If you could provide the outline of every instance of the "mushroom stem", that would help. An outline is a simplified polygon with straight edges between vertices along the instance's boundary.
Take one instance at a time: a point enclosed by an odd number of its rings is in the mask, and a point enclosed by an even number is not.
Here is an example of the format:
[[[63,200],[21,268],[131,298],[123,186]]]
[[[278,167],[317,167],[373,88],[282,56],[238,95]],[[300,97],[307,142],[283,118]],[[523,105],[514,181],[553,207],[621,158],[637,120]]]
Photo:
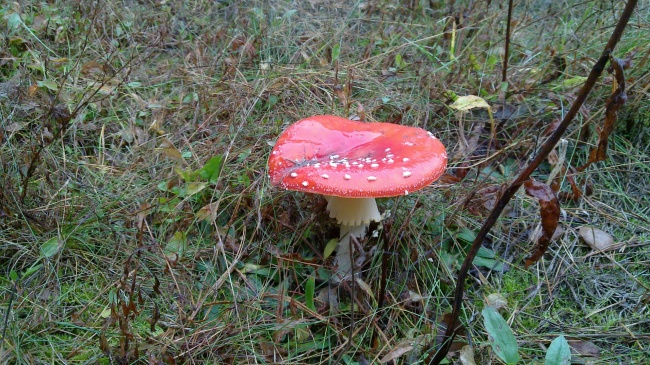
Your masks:
[[[365,236],[367,227],[371,221],[380,221],[381,217],[374,198],[346,198],[334,196],[326,196],[328,203],[327,209],[330,211],[330,217],[335,218],[340,225],[340,239],[337,249],[337,275],[341,281],[351,277],[352,267],[353,263],[352,256],[354,252],[351,237],[360,238]]]

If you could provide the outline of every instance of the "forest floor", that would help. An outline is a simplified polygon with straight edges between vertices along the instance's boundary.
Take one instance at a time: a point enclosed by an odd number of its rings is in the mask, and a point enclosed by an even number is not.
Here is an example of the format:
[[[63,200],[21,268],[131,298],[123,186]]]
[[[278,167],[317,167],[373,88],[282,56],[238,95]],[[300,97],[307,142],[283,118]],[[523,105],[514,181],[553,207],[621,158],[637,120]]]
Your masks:
[[[421,364],[436,351],[466,251],[503,188],[527,164],[572,103],[608,39],[624,5],[622,1],[515,1],[507,66],[504,79],[507,2],[443,1],[297,1],[267,0],[47,1],[26,0],[0,4],[0,213],[1,363],[22,364],[196,364]],[[563,335],[570,347],[572,364],[646,364],[650,351],[650,3],[641,1],[613,55],[630,61],[625,73],[627,97],[608,142],[607,158],[578,171],[598,142],[607,99],[615,87],[615,77],[605,72],[547,163],[534,172],[533,179],[554,186],[561,208],[558,231],[543,258],[527,268],[524,264],[540,234],[539,201],[519,191],[485,241],[468,279],[460,321],[463,328],[446,361],[457,364],[497,364],[505,361],[496,344],[513,333],[519,363],[544,364],[551,342]],[[269,183],[266,165],[274,141],[292,122],[317,114],[331,114],[359,120],[389,122],[427,129],[445,144],[449,158],[446,176],[428,187],[408,195],[377,200],[387,220],[370,228],[378,233],[362,240],[357,259],[359,280],[337,284],[330,279],[336,261],[324,252],[338,236],[337,223],[328,216],[323,196],[283,190]],[[461,112],[450,107],[456,99],[475,94],[489,106],[494,125],[485,107]],[[486,327],[484,308],[495,308],[508,325],[495,332]],[[387,281],[384,298],[377,297],[383,276]],[[587,242],[596,231],[599,250]]]

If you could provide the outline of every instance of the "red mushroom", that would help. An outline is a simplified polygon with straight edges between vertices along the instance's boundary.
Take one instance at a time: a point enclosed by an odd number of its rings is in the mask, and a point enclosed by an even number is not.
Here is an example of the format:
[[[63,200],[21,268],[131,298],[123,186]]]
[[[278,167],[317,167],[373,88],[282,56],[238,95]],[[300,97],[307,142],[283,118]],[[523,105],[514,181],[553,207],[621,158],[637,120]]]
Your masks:
[[[337,256],[338,272],[342,279],[348,277],[352,269],[350,236],[363,237],[370,222],[381,218],[374,198],[403,195],[421,189],[439,178],[446,168],[447,156],[443,144],[432,134],[420,128],[411,127],[388,123],[368,123],[353,121],[335,116],[321,115],[303,119],[293,124],[280,135],[271,153],[268,163],[271,182],[286,189],[326,195],[330,217],[336,218],[341,227]]]

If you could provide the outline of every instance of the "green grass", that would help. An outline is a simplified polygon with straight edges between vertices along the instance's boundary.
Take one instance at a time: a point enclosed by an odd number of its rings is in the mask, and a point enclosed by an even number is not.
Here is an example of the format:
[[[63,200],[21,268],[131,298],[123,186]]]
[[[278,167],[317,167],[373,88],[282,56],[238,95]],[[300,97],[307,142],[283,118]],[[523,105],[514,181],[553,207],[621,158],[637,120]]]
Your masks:
[[[502,91],[501,74],[506,13],[499,5],[480,2],[468,11],[468,1],[362,2],[208,1],[108,2],[27,2],[0,5],[0,23],[4,29],[0,54],[0,277],[4,334],[0,363],[218,363],[353,364],[376,363],[399,352],[394,364],[416,364],[431,350],[442,316],[450,311],[457,270],[464,257],[468,236],[478,231],[495,197],[495,188],[511,180],[544,140],[545,127],[565,114],[577,91],[575,83],[587,74],[600,53],[622,8],[622,3],[516,1],[507,91]],[[628,99],[609,144],[608,159],[572,175],[582,190],[592,192],[577,200],[562,200],[564,234],[552,244],[540,263],[524,269],[523,259],[534,249],[529,237],[539,221],[537,202],[521,193],[515,197],[483,246],[504,272],[477,265],[468,281],[461,320],[478,364],[500,363],[489,344],[480,313],[489,294],[498,293],[508,302],[501,312],[516,336],[523,363],[542,364],[547,346],[560,334],[580,353],[580,364],[644,363],[650,354],[648,342],[650,184],[647,99],[650,4],[642,1],[615,53],[618,58],[637,48],[628,76]],[[379,309],[377,294],[382,273],[383,233],[365,240],[361,283],[329,285],[334,258],[323,259],[325,244],[339,233],[320,196],[284,191],[269,184],[265,164],[275,139],[290,123],[314,114],[333,114],[417,126],[435,133],[448,148],[450,174],[469,168],[463,183],[437,183],[409,196],[379,199],[380,210],[390,212],[388,224],[375,227],[392,238],[385,305]],[[574,168],[585,163],[603,119],[605,99],[611,90],[611,76],[603,76],[568,133],[568,159]],[[489,124],[484,126],[471,153],[464,153],[460,142],[488,120],[485,112],[474,110],[461,117],[448,107],[455,95],[480,95],[492,106],[498,126],[498,146],[489,145]],[[577,233],[582,225],[592,225],[611,234],[620,248],[594,254]],[[551,169],[547,163],[534,176],[544,182]],[[560,191],[570,192],[566,174]],[[463,24],[451,24],[463,12]],[[451,352],[450,361],[458,362],[458,352]]]

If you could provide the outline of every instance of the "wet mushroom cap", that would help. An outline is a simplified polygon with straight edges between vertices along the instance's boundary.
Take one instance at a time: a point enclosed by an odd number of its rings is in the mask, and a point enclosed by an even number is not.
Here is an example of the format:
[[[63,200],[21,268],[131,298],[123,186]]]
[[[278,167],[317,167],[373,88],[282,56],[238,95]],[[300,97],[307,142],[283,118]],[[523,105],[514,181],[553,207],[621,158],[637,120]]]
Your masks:
[[[447,156],[443,144],[429,132],[420,128],[404,126],[390,123],[368,123],[353,121],[336,116],[320,115],[303,119],[293,124],[280,135],[271,153],[268,163],[271,182],[286,189],[334,196],[364,198],[403,195],[418,190],[436,180],[442,175],[446,166]]]

